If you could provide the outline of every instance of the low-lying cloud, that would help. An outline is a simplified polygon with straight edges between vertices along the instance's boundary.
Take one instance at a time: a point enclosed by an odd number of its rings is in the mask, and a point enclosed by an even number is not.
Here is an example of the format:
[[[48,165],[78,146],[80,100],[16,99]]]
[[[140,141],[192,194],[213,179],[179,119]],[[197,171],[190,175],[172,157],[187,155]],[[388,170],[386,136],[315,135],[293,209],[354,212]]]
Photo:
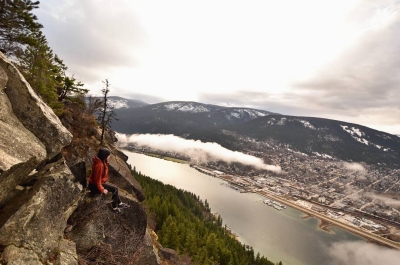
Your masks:
[[[364,194],[364,197],[370,198],[371,199],[376,200],[385,204],[386,205],[394,207],[400,207],[400,201],[380,195],[375,193],[369,192],[368,192]]]
[[[278,173],[281,173],[281,167],[279,166],[265,164],[262,159],[239,152],[227,149],[216,143],[206,142],[202,142],[199,140],[192,140],[184,139],[173,135],[135,134],[131,135],[119,134],[118,132],[117,137],[120,144],[125,145],[130,143],[151,148],[156,150],[168,152],[173,152],[190,157],[193,161],[201,162],[221,160],[227,163],[231,163],[235,162],[254,167],[253,168],[271,171]]]
[[[354,171],[356,171],[365,172],[366,170],[363,165],[362,165],[358,163],[346,163],[348,162],[344,163],[344,167],[349,170]]]
[[[363,242],[355,242],[347,241],[333,244],[329,249],[329,255],[334,259],[332,265],[341,265],[345,264],[360,265],[374,265],[378,264],[393,265],[399,264],[400,258],[400,251],[386,248],[374,244]]]

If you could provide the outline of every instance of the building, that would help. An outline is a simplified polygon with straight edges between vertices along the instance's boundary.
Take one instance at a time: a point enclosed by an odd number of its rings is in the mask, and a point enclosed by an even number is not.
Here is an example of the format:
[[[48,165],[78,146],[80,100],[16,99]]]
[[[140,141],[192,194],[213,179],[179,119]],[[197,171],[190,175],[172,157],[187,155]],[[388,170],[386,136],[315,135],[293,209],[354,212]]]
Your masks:
[[[314,205],[310,208],[313,210],[319,212],[324,212],[327,210],[325,208],[318,206]]]

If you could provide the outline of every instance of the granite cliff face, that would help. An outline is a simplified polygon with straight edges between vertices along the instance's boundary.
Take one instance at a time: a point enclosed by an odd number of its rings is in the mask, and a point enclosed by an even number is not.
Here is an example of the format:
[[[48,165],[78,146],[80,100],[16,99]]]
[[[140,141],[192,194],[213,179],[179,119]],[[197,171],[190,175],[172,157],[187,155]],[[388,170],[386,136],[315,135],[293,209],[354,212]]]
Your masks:
[[[110,212],[109,197],[102,195],[91,195],[86,189],[86,175],[91,166],[91,157],[96,154],[96,148],[88,146],[78,152],[72,136],[49,107],[39,98],[17,69],[4,55],[0,53],[0,264],[79,264],[89,264],[97,262],[107,263],[107,259],[113,258],[113,264],[160,264],[159,259],[155,252],[147,225],[147,217],[141,203],[145,196],[139,183],[132,177],[124,154],[111,145],[112,155],[110,161],[110,181],[120,188],[123,200],[132,207],[125,210],[123,215],[117,216]]]

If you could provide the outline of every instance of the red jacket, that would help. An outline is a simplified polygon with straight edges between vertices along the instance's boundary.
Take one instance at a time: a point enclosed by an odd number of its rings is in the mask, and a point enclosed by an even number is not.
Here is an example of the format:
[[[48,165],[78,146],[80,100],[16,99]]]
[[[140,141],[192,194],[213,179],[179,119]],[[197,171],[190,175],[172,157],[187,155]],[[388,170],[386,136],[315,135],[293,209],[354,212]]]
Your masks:
[[[103,194],[104,188],[102,184],[106,182],[108,178],[108,162],[104,162],[100,160],[96,155],[92,159],[93,163],[92,170],[91,174],[89,178],[89,183],[90,183],[97,186],[98,191]]]

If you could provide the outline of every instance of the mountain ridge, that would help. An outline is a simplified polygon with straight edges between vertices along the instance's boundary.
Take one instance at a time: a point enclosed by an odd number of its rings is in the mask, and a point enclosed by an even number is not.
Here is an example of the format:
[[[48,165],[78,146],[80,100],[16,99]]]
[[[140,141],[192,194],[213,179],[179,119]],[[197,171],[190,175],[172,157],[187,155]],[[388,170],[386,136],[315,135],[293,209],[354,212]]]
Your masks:
[[[278,114],[263,110],[235,107],[225,107],[189,101],[170,101],[128,109],[119,109],[115,110],[120,121],[112,124],[112,129],[118,132],[128,134],[140,133],[163,134],[172,134],[186,138],[200,140],[206,142],[216,142],[229,149],[243,151],[255,141],[261,143],[267,142],[271,145],[280,146],[286,146],[286,149],[312,156],[316,156],[329,159],[340,159],[351,162],[363,162],[375,164],[389,165],[391,167],[399,167],[400,151],[400,138],[392,134],[377,130],[361,125],[337,120],[314,117],[294,116]]]
[[[163,133],[165,134],[172,133],[180,135],[191,132],[198,129],[217,125],[241,123],[261,116],[271,115],[273,112],[248,108],[230,107],[225,107],[214,105],[195,102],[173,101],[168,102],[158,103],[135,108],[121,108],[113,110],[122,122],[114,123],[111,129],[123,133]]]
[[[306,154],[310,156],[325,156],[325,158],[336,158],[351,162],[365,162],[375,164],[381,163],[390,165],[395,167],[399,167],[400,150],[400,139],[393,135],[366,127],[361,125],[335,120],[311,117],[304,117],[281,115],[277,116],[271,115],[270,116],[262,117],[240,124],[216,127],[198,131],[189,135],[188,137],[205,141],[216,141],[222,145],[234,149],[239,149],[234,142],[236,140],[240,138],[248,138],[248,143],[252,140],[259,142],[268,142],[283,146],[289,149]],[[235,137],[223,137],[226,135],[235,135]]]

